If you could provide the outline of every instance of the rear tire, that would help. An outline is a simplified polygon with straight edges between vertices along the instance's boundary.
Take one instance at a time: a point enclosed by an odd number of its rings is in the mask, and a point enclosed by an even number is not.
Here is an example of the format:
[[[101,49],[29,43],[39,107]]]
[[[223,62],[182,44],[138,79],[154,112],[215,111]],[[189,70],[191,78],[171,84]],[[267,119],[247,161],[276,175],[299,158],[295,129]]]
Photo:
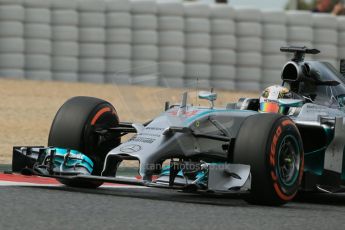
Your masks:
[[[48,142],[48,146],[50,146],[77,150],[91,158],[94,164],[92,175],[100,175],[103,166],[103,162],[106,155],[110,150],[120,144],[120,139],[110,139],[100,140],[98,135],[92,131],[95,126],[105,128],[118,126],[119,120],[115,108],[109,103],[101,99],[90,97],[73,97],[64,103],[59,110],[56,115],[51,126]],[[103,183],[99,182],[90,182],[70,180],[64,180],[60,179],[59,181],[67,186],[93,188],[99,187]]]
[[[292,120],[285,116],[278,114],[267,113],[250,116],[244,122],[241,127],[236,140],[233,159],[234,163],[251,165],[251,188],[250,195],[247,200],[250,203],[276,206],[285,204],[294,198],[299,188],[303,174],[304,158],[302,140],[298,130]]]

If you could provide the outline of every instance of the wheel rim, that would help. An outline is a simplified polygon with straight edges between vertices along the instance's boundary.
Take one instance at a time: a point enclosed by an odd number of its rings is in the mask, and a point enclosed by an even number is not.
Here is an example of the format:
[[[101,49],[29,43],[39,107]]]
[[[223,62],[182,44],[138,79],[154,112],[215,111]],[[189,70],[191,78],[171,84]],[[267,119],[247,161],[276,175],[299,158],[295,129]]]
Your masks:
[[[286,135],[282,140],[279,147],[278,162],[278,170],[279,179],[282,184],[286,186],[290,186],[294,184],[298,178],[300,167],[300,152],[299,145],[297,140],[294,136],[290,135]]]

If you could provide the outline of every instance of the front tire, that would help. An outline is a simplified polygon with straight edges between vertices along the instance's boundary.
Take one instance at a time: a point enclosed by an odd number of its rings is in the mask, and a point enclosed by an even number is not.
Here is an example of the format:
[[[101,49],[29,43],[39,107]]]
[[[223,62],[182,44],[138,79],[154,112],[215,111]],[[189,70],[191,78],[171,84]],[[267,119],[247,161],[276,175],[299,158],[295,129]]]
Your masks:
[[[292,200],[295,196],[299,188],[303,174],[304,158],[302,140],[298,130],[296,126],[290,118],[277,114],[268,113],[250,116],[244,122],[241,127],[236,140],[233,159],[235,163],[246,164],[251,166],[251,174],[252,178],[250,195],[247,201],[254,204],[275,205],[282,205]]]
[[[93,175],[100,175],[103,166],[103,162],[106,155],[110,150],[120,144],[120,139],[110,139],[100,140],[99,135],[94,132],[94,127],[100,127],[104,128],[115,127],[118,125],[119,121],[115,108],[109,103],[103,100],[97,98],[80,96],[78,97],[74,97],[65,102],[58,111],[51,126],[48,141],[48,146],[50,146],[77,150],[91,158],[94,163]],[[68,186],[77,187],[95,188],[100,186],[102,182],[91,182],[59,179],[60,182]]]

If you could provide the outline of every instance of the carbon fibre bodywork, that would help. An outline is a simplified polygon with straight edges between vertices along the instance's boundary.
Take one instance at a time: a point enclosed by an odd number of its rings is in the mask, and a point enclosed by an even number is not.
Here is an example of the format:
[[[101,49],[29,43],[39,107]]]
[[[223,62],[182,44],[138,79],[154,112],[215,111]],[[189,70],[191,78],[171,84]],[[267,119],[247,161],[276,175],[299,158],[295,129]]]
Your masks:
[[[47,173],[40,170],[40,175],[55,177],[62,179],[106,182],[137,183],[150,186],[160,184],[170,187],[181,185],[185,187],[192,185],[198,189],[218,191],[249,191],[251,187],[251,165],[236,164],[234,160],[235,148],[243,124],[252,117],[256,116],[262,118],[263,114],[258,112],[259,108],[259,99],[243,98],[222,108],[214,108],[213,103],[217,95],[211,91],[200,93],[200,98],[209,100],[211,105],[207,107],[194,106],[187,103],[187,93],[183,93],[181,103],[173,106],[167,106],[165,111],[150,121],[144,124],[123,122],[114,127],[94,129],[94,133],[101,139],[107,134],[115,134],[116,138],[129,133],[135,133],[129,139],[107,152],[101,163],[101,172],[96,175],[81,173],[77,170],[73,176],[67,175],[62,171],[54,171],[51,160],[47,163],[50,168]],[[329,64],[325,62],[313,61],[304,61],[304,53],[318,53],[312,49],[289,47],[287,52],[295,52],[295,57],[283,67],[282,74],[283,85],[287,87],[297,98],[278,101],[286,107],[286,112],[278,117],[289,120],[292,126],[301,137],[302,141],[295,140],[298,145],[295,150],[302,146],[302,153],[297,153],[303,159],[298,162],[292,182],[299,188],[298,176],[301,168],[304,170],[303,181],[300,188],[304,190],[318,190],[328,192],[334,192],[343,191],[342,185],[345,181],[345,82],[344,77]],[[121,163],[128,160],[138,161],[140,180],[135,182],[127,180],[123,181],[117,177],[117,172]],[[15,148],[13,160],[21,158],[13,164],[17,171],[22,168],[25,159],[32,158],[30,168],[37,169],[37,164],[40,154],[26,154],[31,151]],[[266,148],[272,144],[265,141],[258,144],[265,148],[263,155],[266,159]],[[50,159],[55,158],[49,149],[47,153],[38,147],[37,152],[42,152],[47,157],[50,153]],[[162,165],[165,160],[170,160],[169,168],[163,170]],[[260,169],[269,166],[265,160]],[[267,130],[276,123],[266,123],[271,125]],[[63,162],[68,162],[68,155]],[[192,164],[196,169],[189,169]],[[296,194],[292,190],[291,197]],[[258,128],[253,126],[253,130]],[[153,177],[158,175],[158,179]]]
[[[137,130],[137,134],[127,142],[122,144],[108,153],[102,173],[104,176],[115,175],[115,171],[109,170],[115,166],[109,162],[119,162],[125,159],[137,159],[140,163],[140,174],[145,180],[149,180],[154,173],[155,165],[165,159],[178,157],[188,159],[204,160],[210,162],[218,161],[232,163],[233,146],[236,142],[237,135],[245,119],[258,113],[257,99],[243,99],[236,103],[229,104],[226,108],[201,108],[187,105],[182,101],[181,105],[175,106],[164,112],[145,127]],[[295,58],[283,67],[282,75],[283,85],[289,87],[291,91],[299,95],[301,104],[297,106],[291,106],[285,115],[289,117],[297,126],[303,140],[304,158],[304,173],[302,189],[309,190],[321,189],[324,185],[328,188],[339,188],[345,179],[345,161],[344,157],[345,145],[345,105],[344,101],[345,93],[345,78],[327,62],[311,61],[304,61],[304,57],[298,57],[300,51],[295,51]],[[137,147],[133,153],[132,147]]]
[[[145,179],[150,180],[150,176],[154,174],[155,165],[167,159],[180,157],[191,159],[195,158],[200,159],[211,159],[217,161],[229,162],[230,153],[229,149],[231,140],[235,140],[238,131],[242,122],[246,117],[257,113],[258,112],[246,110],[212,109],[189,106],[183,107],[176,106],[164,112],[145,127],[143,127],[128,141],[122,144],[108,153],[102,174],[103,176],[115,175],[114,166],[124,159],[137,159],[140,163],[140,175]]]

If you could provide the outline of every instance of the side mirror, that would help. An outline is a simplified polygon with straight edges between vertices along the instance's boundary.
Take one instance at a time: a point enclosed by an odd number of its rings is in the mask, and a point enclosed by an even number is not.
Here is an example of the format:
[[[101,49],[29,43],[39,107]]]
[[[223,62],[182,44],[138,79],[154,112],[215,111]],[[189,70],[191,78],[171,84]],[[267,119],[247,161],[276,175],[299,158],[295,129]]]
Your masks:
[[[217,98],[217,93],[205,91],[200,91],[198,95],[199,99],[205,99],[211,101],[215,101]]]
[[[315,83],[317,85],[334,86],[336,86],[340,84],[339,82],[334,80],[325,81],[319,80],[321,79],[321,75],[320,71],[316,70],[318,69],[310,68],[309,73],[309,75]]]
[[[340,60],[340,72],[345,78],[345,59],[341,59],[343,60]]]
[[[200,91],[198,95],[199,99],[205,99],[209,101],[210,101],[211,105],[211,108],[215,107],[214,106],[214,102],[217,98],[217,93],[205,91]]]

